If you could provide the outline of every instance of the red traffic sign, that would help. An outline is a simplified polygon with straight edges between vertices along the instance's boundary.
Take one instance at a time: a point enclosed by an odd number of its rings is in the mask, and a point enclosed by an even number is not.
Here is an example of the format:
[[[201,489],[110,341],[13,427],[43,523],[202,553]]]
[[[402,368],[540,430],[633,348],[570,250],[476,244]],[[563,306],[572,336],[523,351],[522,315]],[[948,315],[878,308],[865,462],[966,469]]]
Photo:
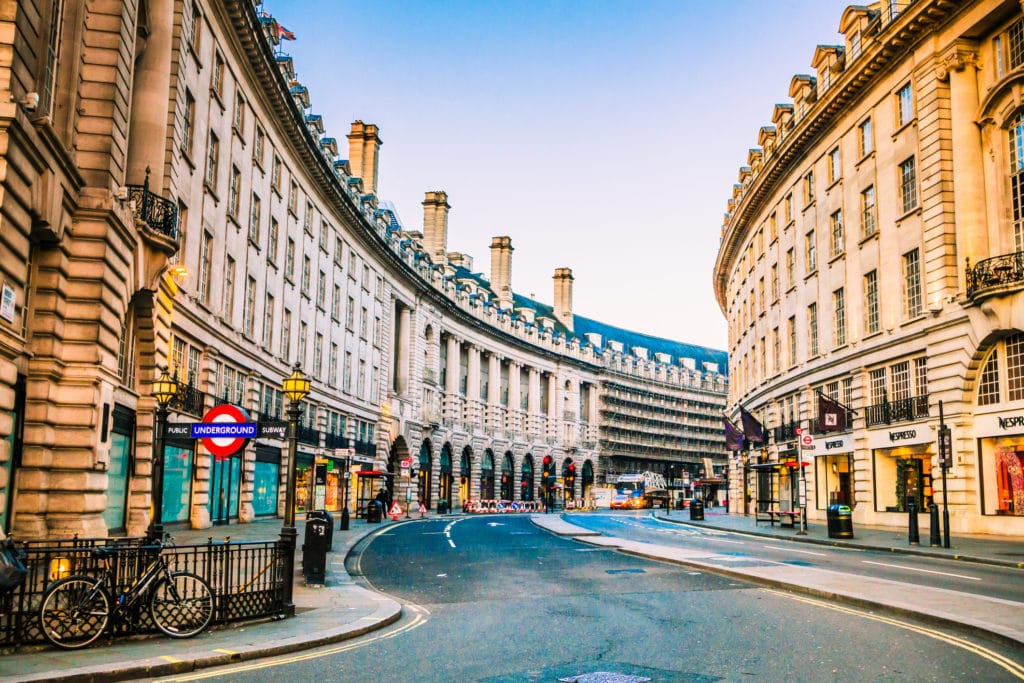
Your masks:
[[[257,434],[257,425],[248,421],[248,417],[242,409],[229,404],[223,404],[214,407],[204,415],[202,423],[195,423],[192,427],[193,438],[199,438],[207,449],[218,458],[230,456],[244,447],[249,438],[255,438]]]
[[[809,433],[801,435],[800,440],[801,446],[806,449],[810,449],[814,447],[814,437]]]
[[[410,457],[406,457],[408,458],[404,458],[401,462],[401,468],[407,469],[411,467],[412,463],[412,458]]]

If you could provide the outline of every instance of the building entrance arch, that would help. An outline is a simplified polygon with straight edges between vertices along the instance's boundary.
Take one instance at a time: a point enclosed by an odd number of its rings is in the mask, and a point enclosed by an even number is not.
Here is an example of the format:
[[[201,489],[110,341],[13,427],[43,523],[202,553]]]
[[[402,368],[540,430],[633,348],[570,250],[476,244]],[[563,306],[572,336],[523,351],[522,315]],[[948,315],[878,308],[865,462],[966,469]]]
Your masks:
[[[512,453],[507,451],[502,461],[501,482],[501,500],[510,501],[514,499],[514,490],[513,486],[514,474],[514,466]]]
[[[495,480],[493,451],[486,449],[483,458],[481,466],[480,495],[482,500],[490,500],[494,499],[494,486]]]
[[[431,469],[431,448],[429,440],[424,440],[421,445],[419,454],[418,493],[418,499],[425,507],[430,508],[432,499],[431,482],[432,467]]]
[[[438,500],[438,505],[437,509],[438,513],[443,513],[449,510],[453,504],[452,495],[452,487],[453,477],[451,444],[445,443],[442,448],[440,456],[439,471]]]

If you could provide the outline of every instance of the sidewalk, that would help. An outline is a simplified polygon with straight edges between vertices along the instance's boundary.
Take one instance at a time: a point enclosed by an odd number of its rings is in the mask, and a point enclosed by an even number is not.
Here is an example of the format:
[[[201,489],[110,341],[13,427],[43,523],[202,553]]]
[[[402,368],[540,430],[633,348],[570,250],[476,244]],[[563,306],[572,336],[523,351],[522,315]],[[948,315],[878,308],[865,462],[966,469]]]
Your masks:
[[[345,569],[344,562],[349,550],[365,536],[393,523],[371,524],[353,518],[347,531],[339,531],[339,519],[334,519],[333,551],[327,556],[327,583],[325,587],[305,586],[301,572],[301,548],[304,536],[304,520],[297,520],[298,534],[294,591],[295,617],[278,621],[268,620],[232,623],[212,629],[191,639],[177,640],[161,637],[116,640],[77,651],[65,651],[46,646],[24,646],[14,654],[0,655],[0,681],[58,681],[125,680],[180,674],[203,668],[309,649],[359,636],[397,621],[402,616],[402,607],[397,601],[355,585]],[[176,543],[181,545],[223,540],[227,537],[234,541],[277,539],[282,525],[281,519],[267,519],[248,524],[236,524],[201,530],[171,530]]]
[[[788,591],[796,591],[833,601],[838,601],[970,630],[1016,647],[1024,647],[1024,603],[949,590],[919,586],[911,583],[852,575],[841,572],[757,559],[739,563],[735,552],[721,553],[607,537],[573,525],[558,515],[534,515],[533,523],[553,533],[575,538],[579,541],[643,557],[689,566]],[[796,534],[797,529],[755,523],[753,516],[733,515],[706,509],[704,521],[690,521],[688,511],[657,512],[658,519],[697,527],[792,541],[931,556],[1019,568],[1024,562],[1010,559],[1024,554],[1023,539],[1006,539],[975,535],[952,537],[950,549],[928,547],[929,537],[924,535],[924,547],[908,545],[906,530],[875,527],[854,527],[854,539],[828,539],[826,525],[810,525],[806,536]]]

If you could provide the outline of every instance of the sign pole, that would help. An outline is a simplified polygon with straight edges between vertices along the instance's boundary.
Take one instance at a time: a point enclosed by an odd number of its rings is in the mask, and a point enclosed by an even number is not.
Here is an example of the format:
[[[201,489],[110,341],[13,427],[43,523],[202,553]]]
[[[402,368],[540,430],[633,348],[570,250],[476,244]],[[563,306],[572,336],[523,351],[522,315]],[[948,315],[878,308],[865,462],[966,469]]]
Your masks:
[[[947,429],[944,422],[943,403],[940,399],[938,403],[939,407],[940,428],[939,431],[941,469],[943,492],[943,548],[950,548],[950,538],[947,483],[946,474],[947,470],[952,459],[952,447],[951,440],[947,444]]]

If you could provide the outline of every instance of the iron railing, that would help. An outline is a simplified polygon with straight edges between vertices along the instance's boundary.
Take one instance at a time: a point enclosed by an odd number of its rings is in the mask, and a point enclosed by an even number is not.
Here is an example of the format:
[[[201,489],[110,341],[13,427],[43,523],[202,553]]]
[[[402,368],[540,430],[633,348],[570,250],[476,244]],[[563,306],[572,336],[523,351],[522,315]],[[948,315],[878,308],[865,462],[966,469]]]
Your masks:
[[[190,384],[183,384],[179,383],[177,391],[169,403],[169,407],[179,412],[197,416],[201,416],[205,413],[206,393],[196,388]]]
[[[159,196],[149,191],[149,173],[147,168],[147,174],[143,185],[127,185],[128,199],[135,204],[133,216],[147,224],[153,230],[169,237],[174,240],[178,240],[178,208],[175,202]]]
[[[213,589],[215,600],[213,624],[282,615],[284,610],[284,582],[286,578],[286,547],[279,541],[231,542],[211,542],[205,544],[185,545],[164,548],[163,554],[171,570],[193,572],[204,578]],[[155,547],[143,545],[144,538],[25,541],[16,544],[25,555],[25,565],[28,571],[24,582],[0,601],[0,646],[13,646],[44,641],[39,622],[38,613],[46,589],[57,578],[77,574],[100,576],[101,566],[91,552],[93,547],[116,545],[121,549],[115,561],[114,574],[118,592],[126,590],[147,567]],[[126,619],[113,624],[111,635],[120,636],[157,632],[143,604]]]
[[[788,441],[795,440],[797,437],[797,430],[800,426],[800,422],[792,422],[774,427],[772,431],[772,435],[775,443],[778,444]]]
[[[299,442],[307,445],[318,446],[320,445],[320,431],[314,428],[298,423],[296,435]]]
[[[871,405],[866,408],[866,421],[868,427],[876,425],[903,422],[926,418],[929,414],[928,395],[924,395],[891,401],[886,400],[879,404]]]
[[[969,258],[966,262],[966,292],[968,297],[972,297],[981,290],[1006,285],[1024,284],[1024,251],[1019,251],[1014,253],[1006,254],[982,260],[971,267]]]
[[[346,448],[350,448],[350,440],[346,437],[342,435],[330,433],[325,433],[325,442],[324,447],[327,449]]]
[[[376,457],[376,447],[372,442],[356,440],[352,440],[352,446],[357,454]]]

